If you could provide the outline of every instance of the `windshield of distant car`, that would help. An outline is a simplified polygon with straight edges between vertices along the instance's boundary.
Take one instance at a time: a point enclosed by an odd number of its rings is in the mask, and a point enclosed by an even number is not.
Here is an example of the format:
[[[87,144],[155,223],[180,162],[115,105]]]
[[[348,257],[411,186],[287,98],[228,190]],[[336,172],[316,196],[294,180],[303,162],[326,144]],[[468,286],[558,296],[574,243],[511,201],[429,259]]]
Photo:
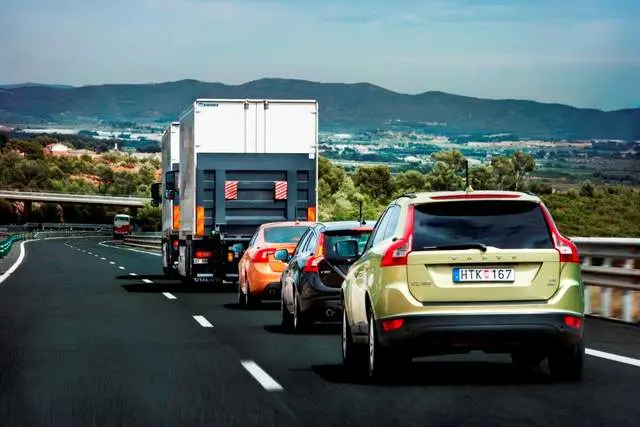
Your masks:
[[[554,247],[547,224],[538,204],[530,201],[476,200],[472,201],[455,201],[431,203],[416,205],[414,213],[414,231],[413,246],[414,250],[429,247],[475,243],[506,249],[545,249]]]
[[[308,229],[310,227],[304,226],[297,226],[287,227],[279,226],[277,227],[270,227],[265,229],[264,234],[265,241],[269,243],[297,243],[302,236]]]

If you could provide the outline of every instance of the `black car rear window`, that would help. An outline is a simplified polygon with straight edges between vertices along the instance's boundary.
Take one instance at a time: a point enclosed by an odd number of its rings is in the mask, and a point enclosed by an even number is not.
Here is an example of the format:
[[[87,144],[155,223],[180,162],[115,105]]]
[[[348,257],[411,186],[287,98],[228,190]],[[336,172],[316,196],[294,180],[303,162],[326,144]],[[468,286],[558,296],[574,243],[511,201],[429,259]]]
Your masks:
[[[363,251],[372,230],[344,230],[342,231],[337,231],[325,232],[324,243],[324,254],[327,259],[342,259],[335,250],[335,244],[341,241],[353,239],[358,241],[358,254],[362,254]]]
[[[416,205],[414,213],[414,227],[413,250],[419,250],[425,248],[449,245],[461,245],[477,243],[504,249],[538,249],[553,248],[550,232],[540,208],[537,203],[527,201],[475,200],[473,201],[450,201]]]
[[[264,232],[264,237],[266,242],[273,243],[297,243],[298,241],[307,230],[310,227],[304,226],[296,226],[288,227],[281,226],[275,227],[266,228]]]

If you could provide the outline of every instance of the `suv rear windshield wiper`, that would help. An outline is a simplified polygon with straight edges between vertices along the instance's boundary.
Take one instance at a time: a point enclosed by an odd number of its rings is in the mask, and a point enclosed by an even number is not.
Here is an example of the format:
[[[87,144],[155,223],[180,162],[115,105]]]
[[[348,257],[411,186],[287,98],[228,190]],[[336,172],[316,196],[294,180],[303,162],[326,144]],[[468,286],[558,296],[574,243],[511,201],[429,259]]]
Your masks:
[[[483,252],[487,252],[487,245],[480,243],[461,243],[459,244],[442,245],[434,246],[428,246],[418,249],[422,251],[437,250],[455,250],[474,249],[478,249]]]

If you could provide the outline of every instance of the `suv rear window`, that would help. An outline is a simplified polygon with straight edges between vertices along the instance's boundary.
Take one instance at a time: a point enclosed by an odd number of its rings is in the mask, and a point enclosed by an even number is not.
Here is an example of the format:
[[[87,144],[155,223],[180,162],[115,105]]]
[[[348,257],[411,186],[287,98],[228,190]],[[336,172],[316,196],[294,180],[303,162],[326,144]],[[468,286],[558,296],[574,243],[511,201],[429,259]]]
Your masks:
[[[413,249],[418,250],[428,247],[477,243],[504,249],[545,249],[554,247],[549,230],[542,212],[538,204],[533,202],[523,201],[479,200],[475,201],[453,201],[415,205]]]
[[[331,231],[325,232],[324,243],[324,253],[326,258],[331,259],[342,259],[335,250],[335,244],[341,241],[354,239],[358,241],[358,255],[362,254],[365,246],[372,231],[373,230],[342,230],[338,231]]]
[[[271,243],[297,243],[302,236],[308,229],[310,227],[304,226],[298,226],[286,227],[281,226],[275,227],[266,228],[264,232],[264,237],[266,242]]]

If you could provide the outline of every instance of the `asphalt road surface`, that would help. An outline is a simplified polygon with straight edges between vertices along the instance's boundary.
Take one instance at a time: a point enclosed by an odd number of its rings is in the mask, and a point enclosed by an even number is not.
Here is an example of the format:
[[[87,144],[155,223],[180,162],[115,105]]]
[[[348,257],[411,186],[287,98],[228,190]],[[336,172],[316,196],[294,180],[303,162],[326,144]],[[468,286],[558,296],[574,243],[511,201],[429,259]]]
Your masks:
[[[159,256],[112,247],[95,239],[69,239],[32,242],[26,245],[26,257],[20,267],[0,285],[0,427],[23,426],[374,426],[640,426],[640,328],[590,318],[586,323],[587,348],[605,353],[587,356],[584,382],[579,384],[552,384],[546,370],[518,371],[508,357],[479,354],[425,359],[389,385],[368,385],[341,367],[339,327],[323,326],[302,337],[281,332],[278,302],[247,312],[237,308],[235,289],[184,288],[178,281],[163,279]]]

